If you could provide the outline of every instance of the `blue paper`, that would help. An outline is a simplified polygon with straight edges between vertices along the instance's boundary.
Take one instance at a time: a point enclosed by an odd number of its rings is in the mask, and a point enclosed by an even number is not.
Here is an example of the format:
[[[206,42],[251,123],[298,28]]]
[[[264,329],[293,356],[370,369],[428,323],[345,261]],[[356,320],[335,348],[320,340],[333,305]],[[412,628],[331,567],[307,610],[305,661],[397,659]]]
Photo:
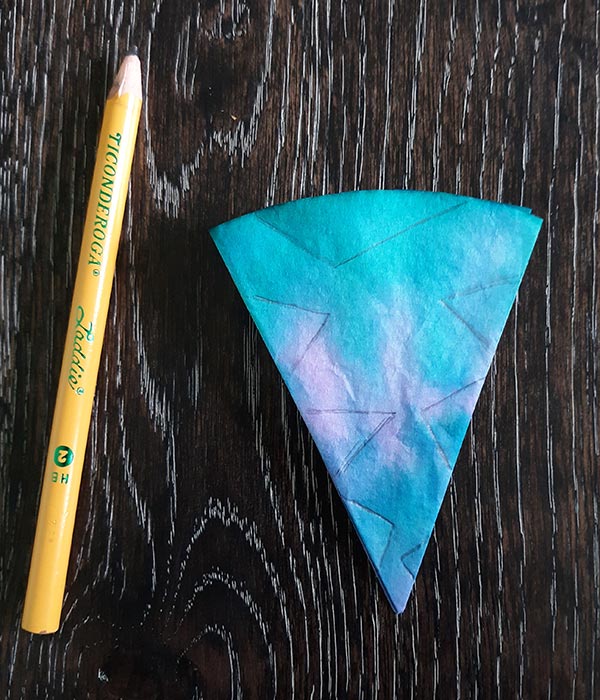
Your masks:
[[[362,191],[301,200],[250,214],[215,228],[211,234],[311,433],[390,600],[396,611],[404,610],[473,411],[542,222],[527,209],[441,193],[401,191]]]

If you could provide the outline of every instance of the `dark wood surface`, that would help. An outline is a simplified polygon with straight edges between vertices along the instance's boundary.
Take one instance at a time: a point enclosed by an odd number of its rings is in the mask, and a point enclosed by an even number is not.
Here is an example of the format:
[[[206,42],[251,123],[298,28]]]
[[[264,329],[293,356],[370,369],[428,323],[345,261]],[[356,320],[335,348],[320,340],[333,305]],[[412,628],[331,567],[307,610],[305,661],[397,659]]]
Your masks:
[[[3,2],[0,6],[0,610],[0,696],[10,698],[509,698],[600,698],[599,364],[600,8],[589,0],[557,2],[419,2],[339,0],[228,0],[205,2]],[[377,186],[434,189],[527,205],[546,221],[474,416],[408,608],[399,618],[391,611],[313,444],[208,234],[209,227],[242,213],[302,196]],[[79,505],[61,631],[53,636],[32,636],[19,629],[42,471],[103,101],[120,57],[131,41],[140,45],[146,95]]]

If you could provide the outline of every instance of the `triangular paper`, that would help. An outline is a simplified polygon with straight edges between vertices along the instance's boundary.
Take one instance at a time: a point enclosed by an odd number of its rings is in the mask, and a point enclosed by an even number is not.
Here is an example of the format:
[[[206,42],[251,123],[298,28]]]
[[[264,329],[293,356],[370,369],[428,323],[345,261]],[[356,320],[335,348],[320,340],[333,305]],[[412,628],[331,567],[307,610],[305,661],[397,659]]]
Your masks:
[[[393,191],[364,191],[301,200],[250,214],[218,227],[211,232],[221,254],[310,431],[395,610],[404,610],[478,397],[542,222],[527,209],[441,193]]]

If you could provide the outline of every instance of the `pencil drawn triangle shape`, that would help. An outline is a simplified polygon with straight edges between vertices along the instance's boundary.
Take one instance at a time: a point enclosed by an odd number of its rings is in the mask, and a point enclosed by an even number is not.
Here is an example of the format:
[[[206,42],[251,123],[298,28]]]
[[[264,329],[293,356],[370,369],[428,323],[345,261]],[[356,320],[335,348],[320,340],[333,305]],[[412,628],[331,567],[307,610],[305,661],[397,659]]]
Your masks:
[[[309,430],[395,611],[401,612],[407,604],[471,417],[542,223],[528,209],[442,193],[394,191],[362,191],[300,200],[241,217],[213,229],[211,234]]]

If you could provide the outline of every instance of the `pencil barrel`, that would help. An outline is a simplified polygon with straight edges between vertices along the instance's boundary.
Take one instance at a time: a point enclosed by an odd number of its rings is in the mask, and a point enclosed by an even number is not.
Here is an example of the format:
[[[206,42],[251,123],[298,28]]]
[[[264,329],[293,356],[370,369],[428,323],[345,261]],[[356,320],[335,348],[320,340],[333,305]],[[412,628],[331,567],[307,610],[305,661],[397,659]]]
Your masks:
[[[136,95],[126,94],[111,98],[106,103],[87,211],[52,424],[50,440],[45,466],[39,510],[21,627],[31,632],[42,634],[56,631],[59,626],[83,466],[118,248],[139,119],[141,101]]]

